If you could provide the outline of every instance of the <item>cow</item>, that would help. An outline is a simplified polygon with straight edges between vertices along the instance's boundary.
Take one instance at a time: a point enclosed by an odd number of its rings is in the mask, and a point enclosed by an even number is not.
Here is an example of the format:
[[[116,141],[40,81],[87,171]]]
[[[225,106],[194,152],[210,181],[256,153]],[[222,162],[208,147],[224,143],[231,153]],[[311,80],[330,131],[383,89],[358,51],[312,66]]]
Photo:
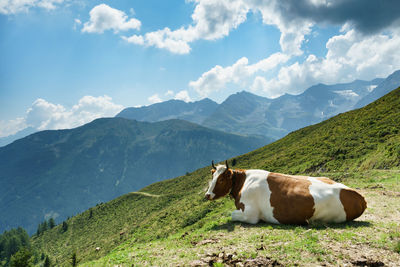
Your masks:
[[[267,222],[277,224],[307,224],[314,221],[330,223],[339,223],[353,220],[361,216],[367,206],[364,197],[354,190],[342,184],[325,177],[314,177],[289,175],[259,170],[234,170],[230,169],[226,160],[225,165],[215,166],[212,161],[212,178],[205,196],[206,200],[214,200],[229,194],[234,199],[236,208],[232,213],[232,220],[255,224],[261,220]]]

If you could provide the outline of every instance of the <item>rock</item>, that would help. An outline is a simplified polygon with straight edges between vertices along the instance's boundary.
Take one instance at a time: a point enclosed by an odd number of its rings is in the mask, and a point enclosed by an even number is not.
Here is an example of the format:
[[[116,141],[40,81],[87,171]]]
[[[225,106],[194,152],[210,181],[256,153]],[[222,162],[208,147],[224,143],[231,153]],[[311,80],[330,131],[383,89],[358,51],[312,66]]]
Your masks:
[[[206,266],[205,262],[204,262],[200,260],[194,260],[196,261],[192,261],[190,264],[190,266],[196,267],[197,266]]]
[[[360,259],[362,260],[353,261],[352,264],[356,266],[360,266],[375,267],[385,266],[385,264],[384,263],[380,261],[376,261],[368,259]]]

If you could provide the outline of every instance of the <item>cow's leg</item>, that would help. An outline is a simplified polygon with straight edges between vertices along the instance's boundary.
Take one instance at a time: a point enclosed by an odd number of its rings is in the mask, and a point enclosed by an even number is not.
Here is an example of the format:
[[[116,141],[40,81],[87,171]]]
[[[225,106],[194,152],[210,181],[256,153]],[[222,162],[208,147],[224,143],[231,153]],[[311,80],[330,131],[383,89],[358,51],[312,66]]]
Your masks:
[[[234,210],[231,215],[232,219],[232,221],[238,221],[245,222],[245,217],[244,213],[240,210]]]
[[[231,215],[232,217],[232,221],[238,221],[254,224],[258,223],[259,219],[259,215],[256,209],[252,208],[252,206],[250,205],[246,205],[244,211],[240,210],[234,210]]]

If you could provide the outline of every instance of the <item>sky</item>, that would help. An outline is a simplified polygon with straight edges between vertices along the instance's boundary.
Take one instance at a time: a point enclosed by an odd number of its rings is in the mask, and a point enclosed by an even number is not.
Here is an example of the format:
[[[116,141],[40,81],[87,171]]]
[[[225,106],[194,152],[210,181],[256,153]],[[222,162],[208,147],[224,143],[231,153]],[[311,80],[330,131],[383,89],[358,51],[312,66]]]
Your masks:
[[[38,130],[74,128],[97,118],[114,116],[125,107],[136,107],[173,99],[179,99],[187,102],[194,101],[207,97],[219,102],[235,92],[245,90],[264,97],[274,98],[287,93],[297,95],[316,83],[332,84],[352,81],[356,79],[371,80],[378,77],[385,77],[400,68],[400,1],[396,0],[159,0],[117,0],[113,1],[53,0],[0,0],[0,137],[9,136],[30,126]]]

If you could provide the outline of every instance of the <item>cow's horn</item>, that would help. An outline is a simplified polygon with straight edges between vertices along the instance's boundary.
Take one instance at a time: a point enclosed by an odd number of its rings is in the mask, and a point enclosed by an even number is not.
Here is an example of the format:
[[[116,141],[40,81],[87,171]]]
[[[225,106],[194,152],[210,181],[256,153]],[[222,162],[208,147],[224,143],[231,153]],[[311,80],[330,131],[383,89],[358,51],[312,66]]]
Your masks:
[[[226,167],[228,170],[229,168],[227,160],[225,161]]]
[[[212,159],[212,168],[215,169],[216,169],[215,164],[214,166],[214,161]]]

